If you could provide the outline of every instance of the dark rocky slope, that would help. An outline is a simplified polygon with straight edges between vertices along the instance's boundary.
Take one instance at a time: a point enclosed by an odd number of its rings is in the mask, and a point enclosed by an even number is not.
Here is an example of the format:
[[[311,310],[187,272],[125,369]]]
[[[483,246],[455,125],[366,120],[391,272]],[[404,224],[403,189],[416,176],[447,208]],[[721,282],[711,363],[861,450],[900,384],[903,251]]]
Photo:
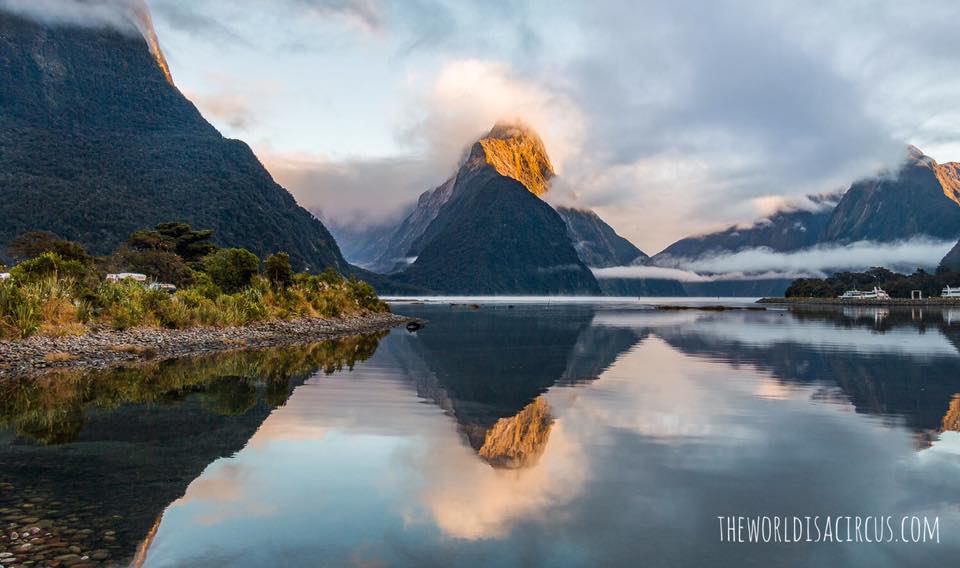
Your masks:
[[[569,236],[580,258],[587,266],[600,268],[627,265],[648,260],[648,256],[626,239],[619,235],[593,211],[569,207],[556,207],[557,211],[566,223]]]
[[[214,230],[220,244],[246,247],[262,256],[280,250],[288,251],[297,268],[321,269],[326,266],[347,268],[336,243],[322,224],[298,204],[285,189],[277,185],[245,143],[223,138],[173,85],[158,50],[151,47],[135,26],[127,32],[108,29],[44,26],[0,10],[0,220],[0,252],[15,235],[30,230],[49,230],[81,243],[97,254],[109,253],[133,231],[165,221],[181,221]]]
[[[950,240],[960,238],[960,199],[958,191],[957,163],[940,165],[917,149],[910,146],[906,161],[893,175],[882,175],[854,183],[841,199],[821,237],[821,242],[841,243],[865,240],[888,242],[923,235]]]
[[[552,174],[549,160],[537,135],[523,125],[497,124],[488,135],[474,144],[455,177],[421,199],[421,204],[403,224],[410,230],[401,231],[403,242],[411,242],[403,256],[414,259],[408,268],[394,277],[396,281],[444,293],[477,294],[599,294],[600,290],[591,272],[580,259],[567,234],[567,227],[560,215],[537,196],[546,190],[546,181]]]
[[[781,211],[758,221],[747,227],[732,226],[717,232],[680,239],[653,257],[656,264],[670,265],[672,260],[685,258],[692,259],[723,253],[733,253],[752,248],[767,247],[779,252],[788,252],[815,245],[819,240],[831,217],[833,209],[841,196],[832,194],[819,196],[807,196],[814,208]]]
[[[940,264],[940,269],[944,271],[960,273],[960,242],[958,242],[947,254],[942,260]]]

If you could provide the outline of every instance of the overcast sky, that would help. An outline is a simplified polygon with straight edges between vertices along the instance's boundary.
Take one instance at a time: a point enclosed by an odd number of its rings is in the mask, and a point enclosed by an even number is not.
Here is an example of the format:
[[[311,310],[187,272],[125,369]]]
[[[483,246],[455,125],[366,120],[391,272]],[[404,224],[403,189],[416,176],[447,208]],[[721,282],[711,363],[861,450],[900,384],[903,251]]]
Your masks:
[[[899,159],[904,144],[913,143],[941,162],[960,158],[960,1],[926,2],[836,0],[804,1],[641,1],[541,2],[434,0],[147,0],[177,85],[223,133],[248,142],[279,181],[330,224],[370,223],[386,219],[450,175],[464,146],[501,118],[523,118],[540,132],[560,174],[551,199],[595,209],[619,231],[651,255],[682,236],[756,218],[785,198],[834,190]]]

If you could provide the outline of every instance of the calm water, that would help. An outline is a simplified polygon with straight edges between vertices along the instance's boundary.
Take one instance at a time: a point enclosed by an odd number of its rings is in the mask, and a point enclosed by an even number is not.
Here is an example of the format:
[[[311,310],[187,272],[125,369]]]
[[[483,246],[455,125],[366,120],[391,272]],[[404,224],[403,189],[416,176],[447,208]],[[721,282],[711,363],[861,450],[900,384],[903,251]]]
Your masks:
[[[52,375],[39,381],[0,384],[0,527],[40,522],[58,546],[70,544],[110,561],[148,566],[841,566],[951,566],[960,550],[960,311],[856,309],[828,311],[659,311],[634,303],[501,303],[480,306],[396,304],[394,310],[430,321],[424,329],[287,349],[153,363],[142,369]],[[722,543],[719,516],[893,516],[897,537],[902,515],[939,519],[939,543]]]

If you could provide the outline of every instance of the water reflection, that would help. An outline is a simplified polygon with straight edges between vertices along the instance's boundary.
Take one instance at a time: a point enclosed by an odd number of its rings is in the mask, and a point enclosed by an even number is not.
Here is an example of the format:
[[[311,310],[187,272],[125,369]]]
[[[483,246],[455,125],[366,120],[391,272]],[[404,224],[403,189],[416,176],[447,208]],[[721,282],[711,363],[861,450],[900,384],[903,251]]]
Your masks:
[[[222,354],[210,357],[156,362],[145,365],[95,372],[68,371],[0,383],[0,517],[6,530],[0,544],[1,551],[16,552],[26,539],[10,542],[10,531],[39,527],[41,543],[34,542],[26,558],[41,561],[70,553],[72,545],[85,555],[112,562],[124,562],[156,523],[159,515],[211,462],[241,450],[273,408],[283,405],[296,387],[319,370],[331,373],[350,367],[372,355],[379,339],[372,336],[293,348]]]
[[[958,554],[960,449],[960,327],[947,310],[871,310],[662,312],[625,304],[549,306],[404,306],[398,310],[430,321],[419,333],[396,330],[378,344],[375,339],[324,347],[326,356],[279,351],[246,363],[163,375],[159,368],[113,381],[113,387],[65,387],[69,394],[32,394],[3,412],[10,434],[1,451],[32,448],[16,460],[57,470],[63,486],[79,475],[110,483],[122,477],[150,497],[136,504],[132,493],[109,506],[116,514],[143,511],[124,543],[131,555],[133,534],[143,542],[136,561],[147,566],[216,565],[636,565],[697,565],[707,558],[715,565],[945,565]],[[943,541],[939,546],[722,545],[716,541],[716,514],[939,514]],[[126,470],[110,473],[129,425],[151,435],[152,460],[124,458]],[[83,486],[70,510],[100,497],[95,488]],[[191,463],[176,471],[149,471],[161,459]],[[95,454],[84,445],[95,431],[110,443]],[[88,467],[67,458],[66,448],[88,459]],[[177,480],[163,485],[149,480],[155,475]],[[335,372],[362,360],[351,372]],[[53,382],[37,391],[59,390]]]

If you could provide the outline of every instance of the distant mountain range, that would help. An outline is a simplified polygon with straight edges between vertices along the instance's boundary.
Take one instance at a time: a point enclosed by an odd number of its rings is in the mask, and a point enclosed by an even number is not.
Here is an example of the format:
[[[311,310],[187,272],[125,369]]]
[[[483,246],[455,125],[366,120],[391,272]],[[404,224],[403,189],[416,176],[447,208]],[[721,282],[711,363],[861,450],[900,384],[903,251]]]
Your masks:
[[[672,259],[694,259],[722,253],[732,253],[751,248],[766,247],[779,252],[789,252],[816,245],[830,221],[834,210],[843,195],[839,194],[808,196],[804,207],[781,211],[746,226],[732,226],[719,232],[684,238],[670,245],[654,257],[654,262],[658,264],[670,264]]]
[[[378,227],[365,233],[339,230],[352,259],[368,269],[388,274],[391,281],[443,293],[468,294],[568,294],[683,295],[683,288],[676,282],[660,280],[617,279],[596,279],[590,269],[649,262],[649,256],[621,236],[592,210],[560,206],[555,208],[540,198],[549,192],[554,170],[540,137],[525,124],[499,123],[473,144],[455,175],[441,185],[421,195],[415,207],[393,228]]]
[[[724,254],[730,254],[761,247],[784,253],[797,251],[820,245],[840,246],[859,241],[887,243],[925,236],[933,239],[950,240],[960,238],[960,163],[939,164],[913,146],[907,148],[905,160],[897,170],[855,182],[844,192],[809,196],[797,207],[776,213],[746,226],[733,226],[718,232],[681,239],[654,256],[651,263],[660,266],[674,267]],[[790,281],[781,280],[748,280],[684,284],[687,294],[694,295],[776,295],[782,294]]]
[[[593,211],[560,206],[552,209],[537,197],[547,194],[553,171],[541,141],[528,127],[500,124],[475,143],[457,174],[436,188],[421,195],[415,208],[398,225],[349,236],[350,250],[367,256],[368,268],[390,274],[392,280],[436,291],[464,293],[594,293],[596,289],[582,266],[595,269],[629,265],[675,267],[699,260],[763,247],[784,254],[824,244],[841,245],[857,241],[890,242],[923,236],[939,239],[960,238],[960,168],[954,163],[940,165],[911,146],[900,169],[856,182],[846,191],[808,196],[795,205],[745,226],[733,226],[718,232],[681,239],[651,258],[617,233]],[[596,285],[605,295],[658,296],[780,295],[790,285],[790,278],[746,278],[739,280],[690,282],[653,278],[596,278]],[[560,238],[554,211],[564,223],[566,238]],[[579,263],[571,263],[571,246]],[[506,249],[497,243],[513,243]]]
[[[908,147],[904,164],[895,172],[888,172],[854,183],[845,192],[807,197],[806,203],[800,208],[779,212],[745,227],[734,226],[718,232],[681,239],[654,256],[654,264],[670,265],[680,259],[698,259],[721,253],[733,253],[752,248],[765,247],[778,252],[790,252],[821,244],[844,244],[857,241],[890,242],[924,236],[941,239],[954,239],[960,236],[960,164],[950,163],[940,165],[914,147]]]
[[[909,147],[907,157],[900,169],[892,175],[882,175],[854,183],[844,195],[834,211],[827,226],[821,236],[820,242],[846,243],[865,240],[887,242],[923,235],[950,240],[960,237],[960,164],[952,163],[941,165],[914,147]]]
[[[133,231],[165,221],[179,221],[214,230],[219,244],[245,247],[262,256],[281,250],[289,252],[296,269],[320,270],[328,266],[369,280],[383,292],[470,294],[585,294],[654,295],[773,293],[786,282],[769,281],[684,283],[666,279],[596,278],[592,269],[629,265],[669,267],[712,256],[763,247],[786,253],[824,244],[844,244],[859,241],[891,242],[923,235],[939,239],[960,239],[960,163],[939,164],[912,146],[900,169],[856,182],[844,193],[808,197],[804,204],[747,225],[679,240],[652,258],[625,239],[591,210],[551,205],[546,201],[555,172],[540,136],[521,123],[499,123],[470,147],[453,177],[423,194],[402,220],[370,230],[339,230],[348,257],[364,268],[352,267],[325,226],[273,180],[245,143],[223,138],[176,88],[145,12],[130,12],[130,33],[113,29],[43,25],[0,10],[0,263],[6,246],[16,235],[31,230],[47,230],[83,244],[94,254],[109,254]],[[944,266],[960,266],[960,252],[955,248],[944,260]]]
[[[288,251],[296,268],[350,270],[337,245],[322,223],[301,207],[287,191],[274,181],[245,143],[224,138],[175,87],[158,47],[147,14],[130,11],[130,31],[101,28],[43,25],[0,10],[0,256],[12,238],[27,230],[47,230],[83,244],[95,254],[109,254],[133,231],[167,221],[183,221],[197,227],[213,229],[219,244],[245,247],[262,256],[279,250]]]

